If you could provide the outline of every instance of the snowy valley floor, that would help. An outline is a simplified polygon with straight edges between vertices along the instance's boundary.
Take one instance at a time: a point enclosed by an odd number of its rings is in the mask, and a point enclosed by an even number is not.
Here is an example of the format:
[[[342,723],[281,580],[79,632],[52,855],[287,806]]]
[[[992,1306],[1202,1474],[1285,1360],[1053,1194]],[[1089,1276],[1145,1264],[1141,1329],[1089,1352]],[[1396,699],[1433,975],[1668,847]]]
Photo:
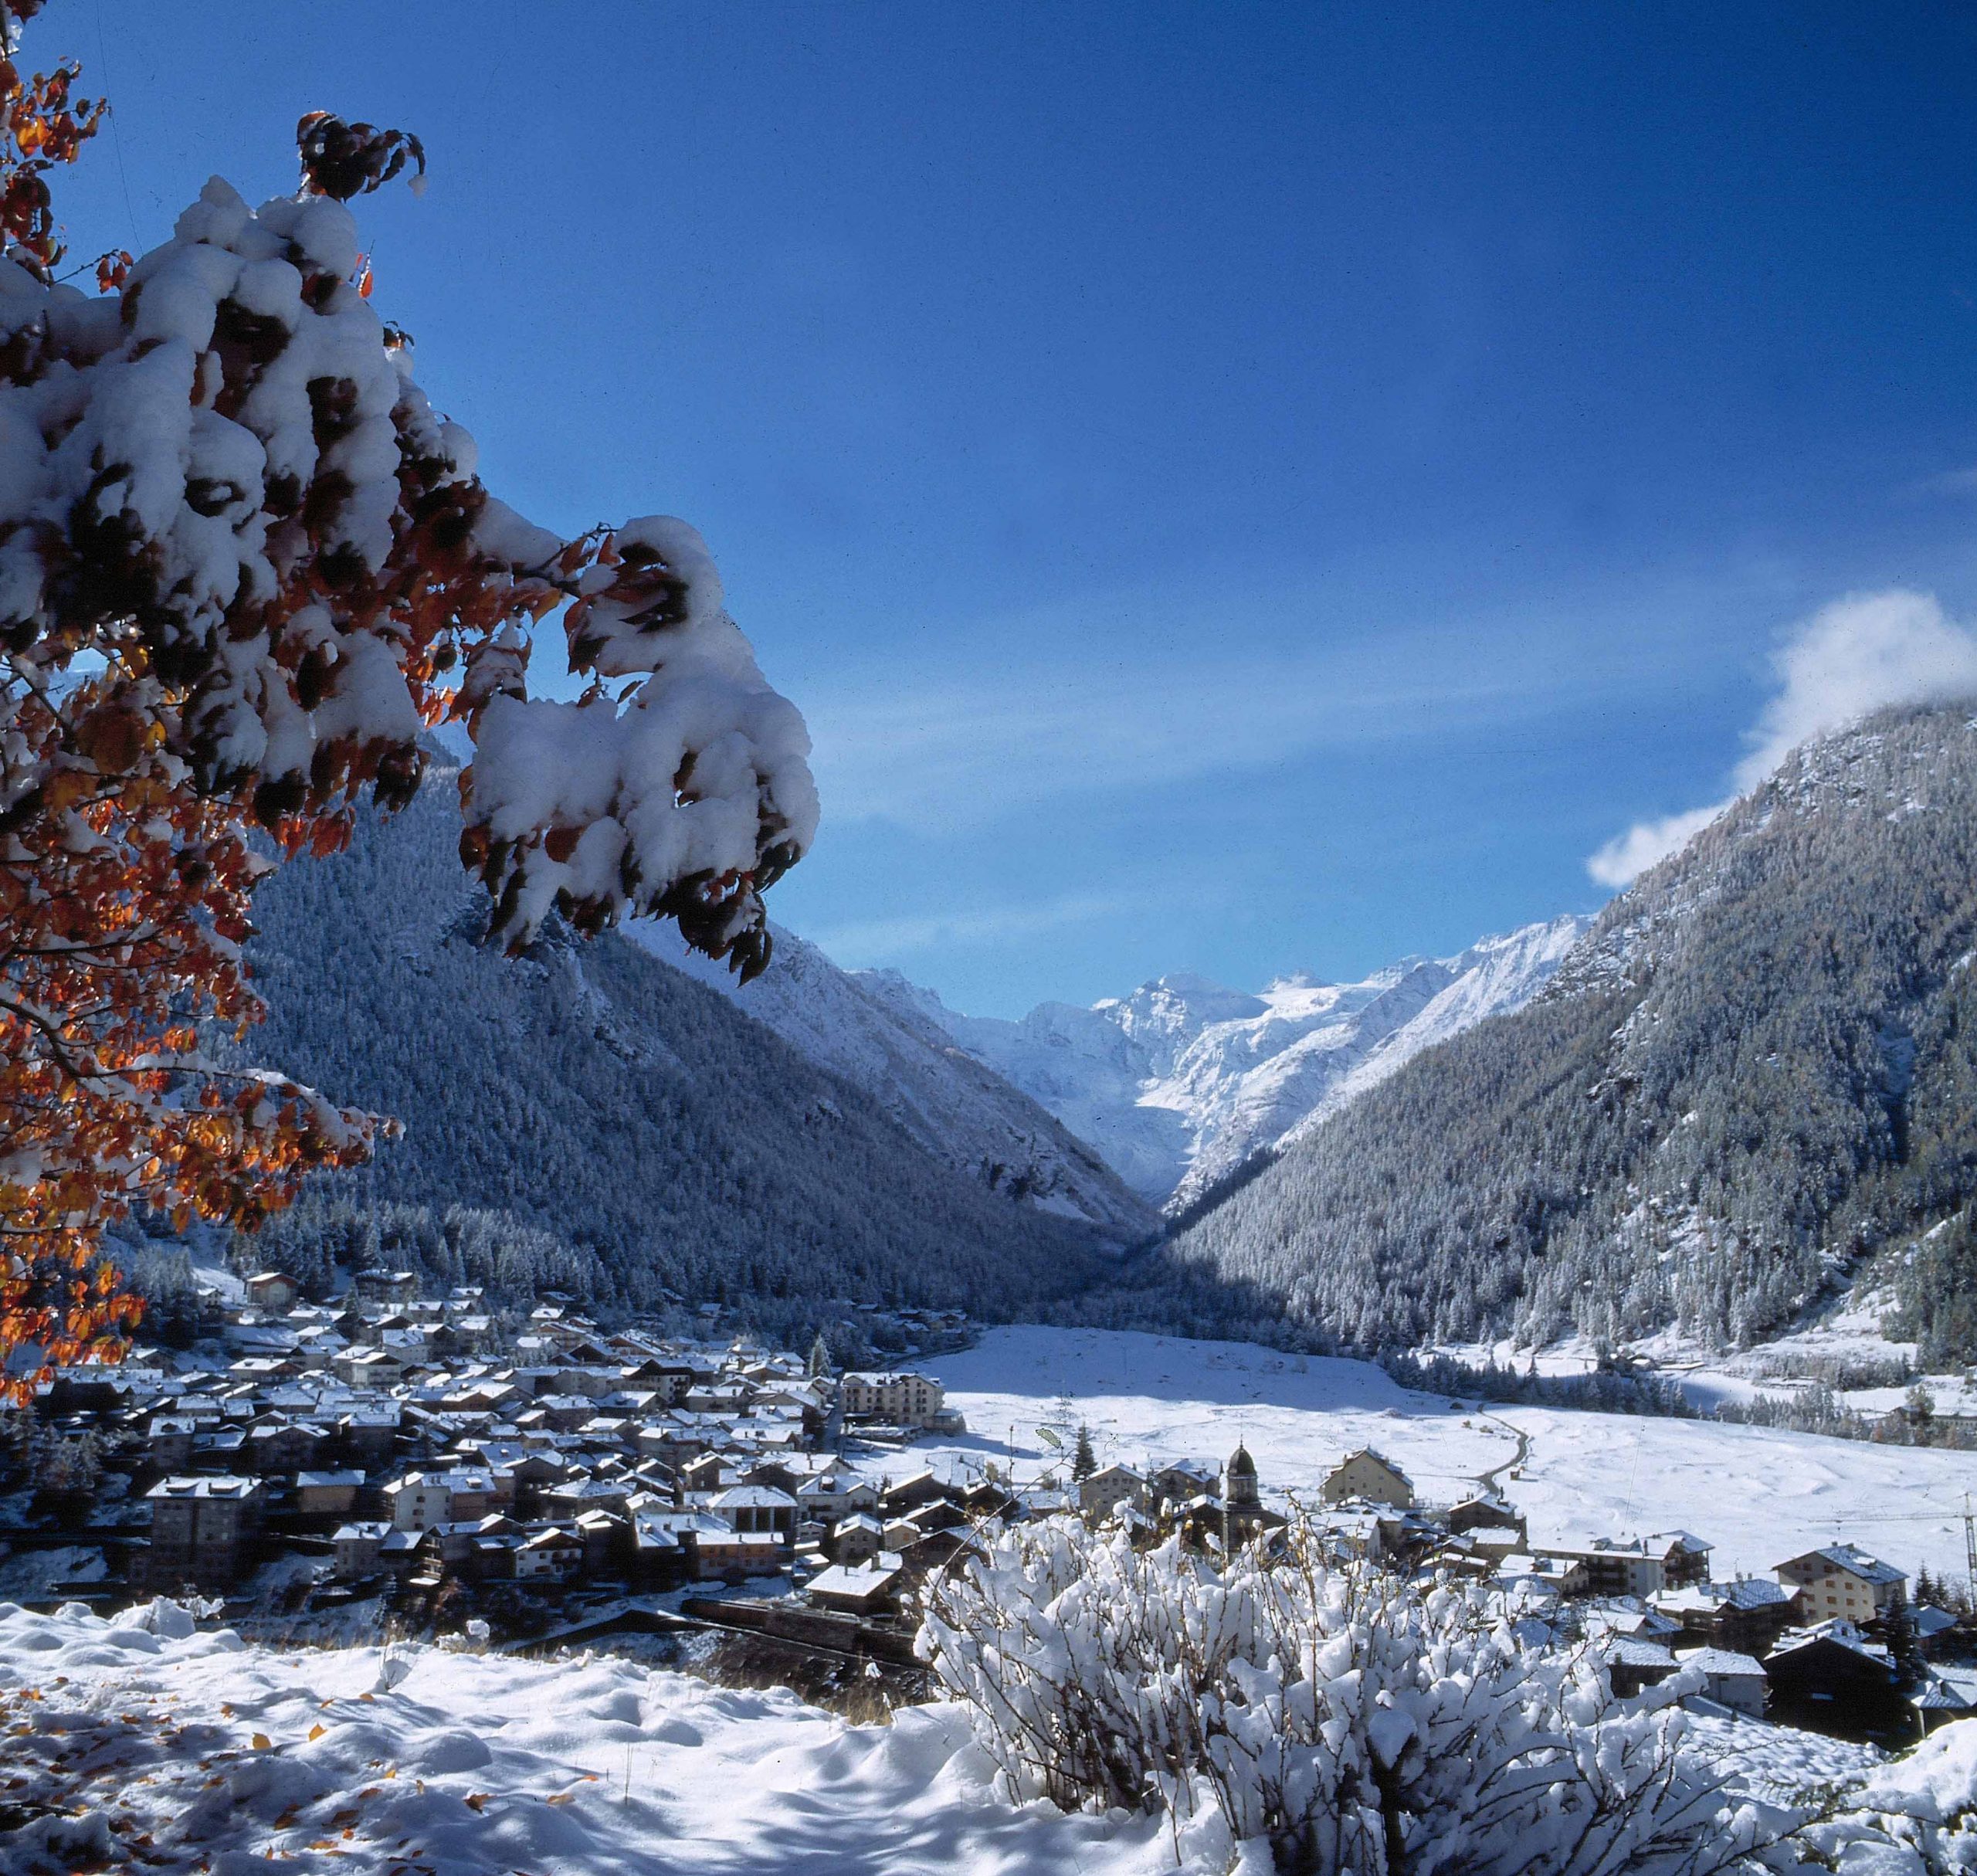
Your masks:
[[[1256,1460],[1265,1494],[1292,1493],[1314,1501],[1319,1483],[1345,1451],[1368,1444],[1403,1467],[1424,1500],[1448,1503],[1490,1477],[1527,1517],[1534,1542],[1571,1542],[1685,1528],[1713,1544],[1714,1576],[1768,1575],[1777,1563],[1818,1544],[1853,1542],[1908,1572],[1964,1573],[1964,1494],[1977,1494],[1977,1454],[1846,1441],[1763,1428],[1487,1403],[1409,1393],[1371,1364],[1128,1332],[1024,1327],[989,1330],[975,1347],[931,1363],[972,1430],[965,1448],[974,1459],[1001,1458],[1012,1441],[1019,1476],[1029,1477],[1055,1457],[1037,1431],[1059,1418],[1056,1396],[1070,1396],[1074,1418],[1090,1424],[1101,1461],[1193,1457],[1220,1463],[1241,1438]],[[1520,1433],[1529,1449],[1517,1464]]]
[[[997,1802],[961,1714],[950,1707],[902,1709],[891,1726],[856,1728],[786,1693],[731,1691],[608,1654],[534,1661],[414,1646],[384,1658],[376,1649],[273,1650],[203,1632],[168,1604],[103,1619],[78,1606],[42,1615],[0,1603],[0,1876],[124,1867],[239,1876],[270,1868],[399,1876],[605,1876],[624,1871],[720,1876],[1222,1876],[1235,1849],[1212,1820],[1180,1832],[1144,1817],[1074,1817]],[[1510,1406],[1499,1411],[1406,1392],[1368,1365],[1124,1333],[1015,1328],[935,1363],[973,1432],[870,1462],[897,1477],[923,1463],[980,1464],[1012,1443],[1019,1474],[1033,1477],[1054,1454],[1037,1437],[1066,1394],[1107,1458],[1223,1457],[1240,1437],[1256,1457],[1267,1493],[1309,1494],[1344,1449],[1372,1443],[1408,1468],[1425,1498],[1449,1500],[1494,1476],[1542,1542],[1687,1527],[1714,1543],[1716,1574],[1762,1571],[1810,1544],[1845,1536],[1901,1565],[1961,1571],[1962,1493],[1977,1490],[1977,1455],[1851,1443],[1766,1430]],[[1701,1722],[1696,1742],[1761,1795],[1793,1803],[1816,1786],[1869,1776],[1877,1754],[1754,1722]],[[1938,1736],[1957,1744],[1956,1790],[1977,1802],[1977,1726]]]

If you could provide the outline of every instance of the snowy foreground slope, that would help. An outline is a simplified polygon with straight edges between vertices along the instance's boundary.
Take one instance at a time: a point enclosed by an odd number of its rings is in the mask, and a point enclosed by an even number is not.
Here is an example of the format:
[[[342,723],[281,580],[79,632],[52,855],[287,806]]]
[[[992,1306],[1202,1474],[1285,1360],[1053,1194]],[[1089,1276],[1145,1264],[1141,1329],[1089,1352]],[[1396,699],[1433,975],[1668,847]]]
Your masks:
[[[1185,974],[1163,977],[1088,1009],[1050,1002],[1016,1022],[962,1016],[893,971],[858,972],[856,979],[902,1015],[939,1024],[963,1047],[1093,1144],[1131,1186],[1155,1203],[1184,1204],[1253,1153],[1307,1130],[1427,1048],[1492,1016],[1520,1009],[1543,987],[1590,921],[1568,916],[1481,941],[1452,958],[1407,958],[1357,984],[1324,984],[1302,975],[1277,981],[1253,996]]]
[[[1963,1573],[1962,1494],[1977,1491],[1977,1454],[1846,1441],[1766,1428],[1509,1405],[1452,1412],[1445,1396],[1412,1393],[1367,1363],[1121,1332],[1023,1327],[990,1330],[976,1347],[933,1362],[980,1447],[999,1454],[1012,1433],[1019,1473],[1052,1457],[1036,1429],[1059,1419],[1056,1396],[1070,1396],[1074,1417],[1090,1425],[1101,1459],[1225,1458],[1240,1438],[1256,1459],[1266,1494],[1292,1493],[1314,1501],[1320,1481],[1345,1450],[1369,1444],[1402,1466],[1425,1500],[1448,1503],[1490,1477],[1527,1518],[1533,1541],[1568,1543],[1686,1528],[1714,1545],[1713,1573],[1768,1575],[1778,1562],[1816,1545],[1850,1541],[1906,1570]]]
[[[1141,1876],[1176,1869],[1172,1837],[1158,1820],[1075,1817],[992,1801],[986,1769],[956,1708],[908,1708],[889,1727],[855,1728],[783,1692],[731,1691],[607,1657],[542,1662],[409,1647],[393,1657],[404,1678],[381,1691],[376,1650],[277,1651],[245,1646],[229,1631],[201,1634],[170,1604],[104,1620],[75,1604],[46,1616],[0,1604],[0,1714],[8,1822],[27,1812],[22,1827],[0,1835],[0,1864],[11,1875],[111,1864],[176,1871],[402,1871],[404,1876],[487,1876],[510,1871],[568,1876],[921,1876],[946,1870],[1005,1876]],[[1205,1876],[1227,1868],[1231,1846],[1209,1829],[1179,1868]]]

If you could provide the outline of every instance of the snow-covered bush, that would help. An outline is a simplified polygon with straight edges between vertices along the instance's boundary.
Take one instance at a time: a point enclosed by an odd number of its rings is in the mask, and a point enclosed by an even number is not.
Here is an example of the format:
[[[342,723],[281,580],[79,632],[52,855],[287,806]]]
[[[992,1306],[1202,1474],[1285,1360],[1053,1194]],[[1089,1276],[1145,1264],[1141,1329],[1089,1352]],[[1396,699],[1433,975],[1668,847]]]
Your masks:
[[[1614,1876],[1623,1871],[1695,1876],[1739,1868],[1776,1847],[1795,1819],[1730,1793],[1710,1767],[1684,1749],[1680,1680],[1640,1702],[1616,1703],[1596,1659],[1579,1652],[1538,1652],[1518,1639],[1511,1610],[1480,1587],[1417,1584],[1365,1567],[1333,1567],[1311,1529],[1295,1526],[1281,1558],[1244,1552],[1224,1566],[1170,1542],[1145,1552],[1067,1518],[1010,1531],[970,1570],[934,1586],[920,1648],[948,1692],[966,1705],[1008,1795],[1077,1808],[1165,1808],[1178,1820],[1218,1810],[1236,1844],[1267,1844],[1279,1871],[1341,1876]]]

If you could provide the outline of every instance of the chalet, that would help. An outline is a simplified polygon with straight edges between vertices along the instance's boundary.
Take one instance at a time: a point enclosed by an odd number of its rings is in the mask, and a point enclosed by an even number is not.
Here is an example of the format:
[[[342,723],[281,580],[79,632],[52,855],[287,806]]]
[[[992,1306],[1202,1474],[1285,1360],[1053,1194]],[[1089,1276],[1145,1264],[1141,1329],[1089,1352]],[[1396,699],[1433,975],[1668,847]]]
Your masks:
[[[824,1548],[832,1563],[854,1566],[866,1562],[883,1547],[880,1522],[868,1513],[857,1512],[843,1517],[830,1527]]]
[[[1214,1495],[1218,1489],[1218,1474],[1212,1465],[1189,1458],[1166,1461],[1153,1471],[1148,1481],[1150,1496],[1155,1504],[1179,1507],[1201,1497]]]
[[[396,1401],[388,1401],[358,1405],[338,1416],[337,1427],[344,1451],[351,1460],[369,1468],[387,1463],[396,1442],[402,1420],[402,1410]]]
[[[1960,1620],[1953,1613],[1929,1604],[1916,1605],[1912,1611],[1917,1637],[1925,1654],[1933,1655],[1947,1647],[1957,1636]]]
[[[868,1617],[896,1610],[904,1578],[897,1559],[880,1558],[859,1567],[834,1566],[819,1573],[807,1586],[808,1600],[818,1608]]]
[[[1768,1684],[1765,1667],[1758,1660],[1746,1654],[1707,1646],[1677,1657],[1683,1672],[1701,1675],[1703,1696],[1721,1707],[1753,1717],[1762,1718],[1766,1710]]]
[[[1896,1686],[1893,1665],[1886,1652],[1865,1643],[1850,1625],[1836,1623],[1819,1631],[1784,1638],[1763,1664],[1771,1688],[1769,1718],[1785,1724],[1860,1742],[1907,1743],[1916,1724]]]
[[[527,1538],[514,1551],[514,1572],[517,1580],[566,1582],[578,1575],[582,1566],[585,1548],[582,1539],[571,1532],[551,1527]]]
[[[250,1430],[243,1456],[247,1469],[257,1474],[272,1477],[290,1476],[316,1466],[327,1437],[323,1429],[273,1416]]]
[[[1485,1493],[1460,1501],[1446,1510],[1441,1520],[1451,1533],[1464,1534],[1480,1527],[1514,1528],[1528,1541],[1525,1518],[1502,1498]],[[1525,1546],[1521,1543],[1516,1548],[1521,1551]]]
[[[1836,1545],[1802,1554],[1775,1567],[1779,1583],[1798,1592],[1805,1620],[1818,1623],[1837,1619],[1861,1625],[1881,1619],[1906,1602],[1906,1574],[1850,1545]]]
[[[695,1562],[698,1574],[738,1581],[751,1577],[773,1576],[788,1561],[788,1549],[780,1536],[773,1532],[744,1533],[734,1531],[710,1518],[695,1532]]]
[[[1608,1640],[1602,1650],[1611,1689],[1616,1699],[1632,1699],[1643,1690],[1671,1678],[1677,1671],[1677,1657],[1665,1645],[1636,1636],[1616,1634]]]
[[[1526,1535],[1521,1523],[1514,1525],[1477,1524],[1456,1535],[1469,1555],[1493,1567],[1525,1549]]]
[[[1728,1583],[1691,1585],[1664,1591],[1652,1598],[1653,1608],[1677,1625],[1684,1636],[1723,1650],[1762,1657],[1785,1630],[1800,1620],[1799,1593],[1767,1579],[1743,1578]]]
[[[1643,1551],[1660,1559],[1663,1584],[1670,1588],[1707,1583],[1709,1578],[1709,1561],[1711,1547],[1704,1541],[1683,1531],[1654,1534],[1642,1541]]]
[[[393,1525],[398,1529],[419,1531],[453,1519],[453,1492],[446,1475],[430,1476],[415,1471],[381,1488]]]
[[[846,1420],[877,1421],[904,1427],[926,1427],[941,1413],[945,1394],[941,1382],[931,1377],[911,1372],[877,1374],[846,1373],[839,1382],[839,1402]]]
[[[595,1508],[579,1513],[574,1521],[575,1531],[583,1545],[583,1570],[586,1575],[593,1577],[616,1566],[620,1573],[632,1565],[633,1548],[627,1522],[621,1517]]]
[[[847,1474],[834,1472],[798,1483],[793,1490],[799,1518],[830,1521],[854,1513],[873,1511],[879,1502],[878,1489],[869,1481],[855,1479]]]
[[[261,1271],[246,1279],[245,1287],[247,1301],[254,1308],[270,1315],[284,1315],[299,1301],[301,1294],[300,1284],[292,1275],[280,1271]]]
[[[1589,1593],[1589,1581],[1585,1564],[1576,1557],[1548,1555],[1520,1554],[1505,1558],[1498,1567],[1495,1580],[1506,1592],[1530,1600],[1581,1597]]]
[[[747,1533],[771,1532],[786,1543],[793,1542],[797,1516],[797,1500],[788,1492],[768,1485],[750,1484],[732,1487],[714,1497],[709,1508],[738,1532]]]
[[[337,1376],[352,1389],[385,1389],[397,1385],[404,1379],[405,1365],[396,1352],[381,1347],[351,1346],[335,1357],[331,1365]]]
[[[418,1298],[420,1284],[416,1273],[371,1267],[357,1272],[353,1282],[358,1298],[364,1301],[382,1304],[405,1304]]]
[[[880,1504],[889,1515],[909,1512],[947,1495],[950,1488],[932,1470],[923,1468],[895,1484],[888,1484],[881,1494]]]
[[[167,1472],[181,1471],[192,1463],[195,1436],[202,1422],[188,1415],[158,1415],[151,1420],[147,1430],[148,1455],[151,1464]]]
[[[1412,1484],[1399,1467],[1368,1447],[1347,1454],[1324,1480],[1319,1491],[1322,1501],[1331,1505],[1355,1499],[1410,1509],[1416,1502]]]
[[[353,1510],[365,1474],[359,1469],[328,1471],[303,1471],[296,1477],[296,1509],[306,1517],[346,1516]]]
[[[1977,1717],[1977,1671],[1965,1668],[1947,1668],[1932,1665],[1927,1669],[1922,1686],[1912,1699],[1918,1717],[1918,1730],[1928,1733],[1949,1723]]]
[[[1534,1554],[1556,1562],[1576,1563],[1583,1572],[1584,1589],[1579,1593],[1592,1596],[1652,1597],[1666,1587],[1662,1559],[1638,1541],[1623,1545],[1599,1538],[1586,1548],[1551,1545],[1533,1547]]]
[[[626,1479],[594,1475],[577,1475],[545,1490],[542,1494],[542,1505],[551,1517],[574,1518],[588,1511],[606,1510],[622,1512],[634,1487]]]

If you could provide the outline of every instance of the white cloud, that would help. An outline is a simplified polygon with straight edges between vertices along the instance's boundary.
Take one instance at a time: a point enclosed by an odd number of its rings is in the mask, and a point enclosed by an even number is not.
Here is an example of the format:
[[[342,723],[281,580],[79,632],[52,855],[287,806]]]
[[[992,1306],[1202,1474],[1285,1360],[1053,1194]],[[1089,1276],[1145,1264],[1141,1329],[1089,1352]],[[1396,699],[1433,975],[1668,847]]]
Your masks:
[[[1938,704],[1977,694],[1977,632],[1948,617],[1935,596],[1900,588],[1840,599],[1796,627],[1782,641],[1772,658],[1777,688],[1746,737],[1747,752],[1734,773],[1738,794],[1749,792],[1774,772],[1792,748],[1890,706]],[[1680,848],[1729,806],[1735,796],[1708,806],[1635,825],[1601,847],[1585,863],[1592,877],[1617,889]]]
[[[1684,846],[1693,836],[1715,819],[1729,804],[1727,801],[1652,821],[1638,823],[1599,848],[1586,862],[1586,870],[1596,882],[1616,890],[1626,887],[1640,874]]]
[[[1948,618],[1933,595],[1896,588],[1880,593],[1850,596],[1829,605],[1796,630],[1779,648],[1772,661],[1781,685],[1749,737],[1752,747],[1736,772],[1737,786],[1745,792],[1773,772],[1791,748],[1890,705],[1937,704],[1977,694],[1977,633]]]

